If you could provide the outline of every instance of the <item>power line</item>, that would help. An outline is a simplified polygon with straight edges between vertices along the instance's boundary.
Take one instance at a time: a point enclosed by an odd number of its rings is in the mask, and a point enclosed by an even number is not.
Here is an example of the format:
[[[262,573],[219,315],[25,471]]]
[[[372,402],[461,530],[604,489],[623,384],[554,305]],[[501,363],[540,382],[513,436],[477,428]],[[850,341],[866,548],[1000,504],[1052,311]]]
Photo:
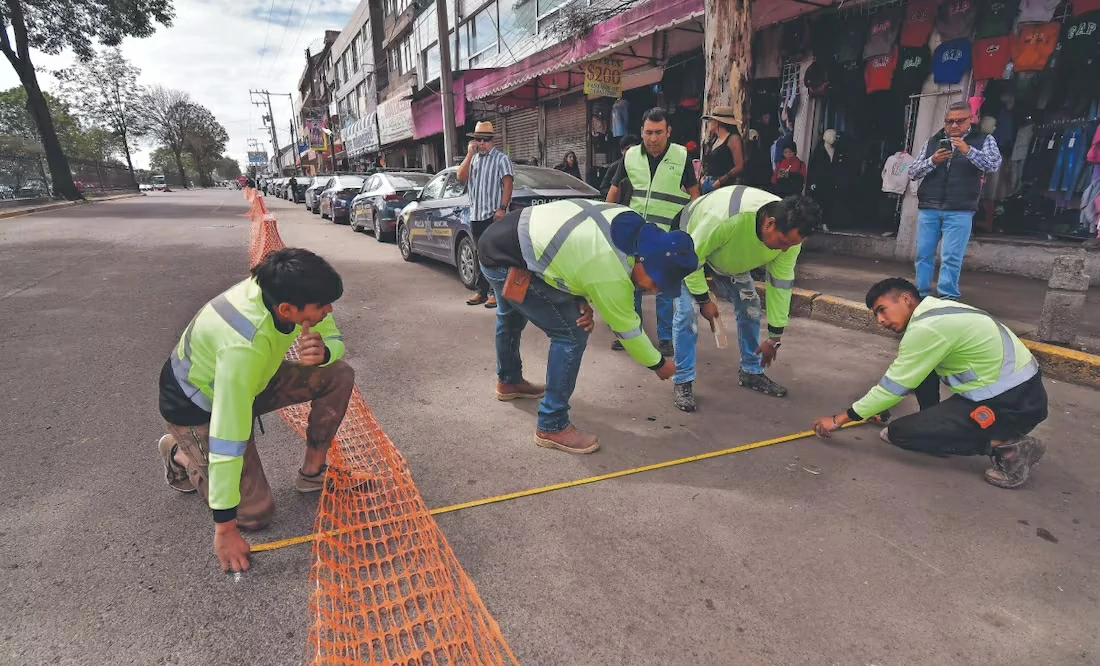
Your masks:
[[[268,74],[268,79],[274,73],[274,69],[281,54],[281,50],[289,24],[293,15],[293,10],[294,2],[292,0],[289,9],[288,7],[287,19],[284,25],[284,28],[280,37],[279,43],[274,60]],[[261,67],[262,65],[262,59],[261,61]]]
[[[269,8],[269,12],[265,28],[264,44],[261,53],[260,67],[262,67],[263,60],[266,55],[266,50],[270,26],[274,8],[275,0],[272,0]]]
[[[297,47],[308,20],[314,1],[315,0],[310,0],[310,2],[305,13],[300,30],[291,48],[291,52]],[[269,77],[274,71],[274,63],[268,75]]]

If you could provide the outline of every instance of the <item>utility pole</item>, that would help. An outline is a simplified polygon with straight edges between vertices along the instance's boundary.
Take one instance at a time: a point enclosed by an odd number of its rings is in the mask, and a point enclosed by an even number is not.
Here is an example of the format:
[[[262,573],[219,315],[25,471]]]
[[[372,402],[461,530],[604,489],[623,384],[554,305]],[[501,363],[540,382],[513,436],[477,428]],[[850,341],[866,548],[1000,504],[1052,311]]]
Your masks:
[[[270,99],[271,93],[265,90],[250,90],[250,95],[259,95],[265,98],[265,101],[258,102],[252,101],[253,105],[260,107],[266,106],[268,111],[267,115],[263,117],[267,124],[266,127],[270,130],[274,156],[276,165],[279,165],[280,153],[280,147],[278,141],[276,127],[273,117],[273,113]]]
[[[446,0],[435,0],[437,17],[438,39],[437,43],[440,56],[440,84],[442,100],[444,144],[445,161],[444,168],[450,165],[454,159],[456,125],[454,105],[451,59],[448,37],[449,33]]]
[[[751,16],[751,0],[705,0],[704,11],[704,39],[706,78],[705,99],[705,112],[709,113],[717,106],[728,105],[732,106],[743,136],[748,128],[747,123],[750,116],[748,91],[751,71],[752,39]]]

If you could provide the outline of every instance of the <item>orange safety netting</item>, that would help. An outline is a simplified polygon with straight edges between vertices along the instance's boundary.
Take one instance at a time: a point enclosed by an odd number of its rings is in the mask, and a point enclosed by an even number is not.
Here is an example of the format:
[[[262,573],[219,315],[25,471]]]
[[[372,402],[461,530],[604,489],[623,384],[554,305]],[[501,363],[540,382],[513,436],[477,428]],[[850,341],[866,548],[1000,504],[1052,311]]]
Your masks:
[[[314,529],[308,658],[311,664],[380,664],[410,666],[518,664],[497,626],[424,503],[412,479],[406,461],[386,435],[356,387],[347,412],[328,457],[328,472]],[[244,190],[250,205],[250,266],[256,266],[268,252],[285,247],[279,235],[275,216],[267,211],[262,195],[254,189]],[[304,437],[310,405],[304,403],[281,410],[284,420]],[[296,348],[287,355],[296,359]]]

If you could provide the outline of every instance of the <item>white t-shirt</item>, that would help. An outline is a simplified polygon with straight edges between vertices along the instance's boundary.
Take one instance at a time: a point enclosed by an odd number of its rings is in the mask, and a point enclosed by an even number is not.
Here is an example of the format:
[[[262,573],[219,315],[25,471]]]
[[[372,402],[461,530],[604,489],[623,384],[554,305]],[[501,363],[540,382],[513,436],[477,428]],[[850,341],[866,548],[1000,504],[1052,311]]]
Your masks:
[[[899,152],[890,156],[887,160],[882,171],[882,191],[897,194],[903,194],[909,182],[908,170],[915,158],[906,152]]]
[[[1021,0],[1019,12],[1016,22],[1017,26],[1024,23],[1045,23],[1051,21],[1055,11],[1061,0]]]

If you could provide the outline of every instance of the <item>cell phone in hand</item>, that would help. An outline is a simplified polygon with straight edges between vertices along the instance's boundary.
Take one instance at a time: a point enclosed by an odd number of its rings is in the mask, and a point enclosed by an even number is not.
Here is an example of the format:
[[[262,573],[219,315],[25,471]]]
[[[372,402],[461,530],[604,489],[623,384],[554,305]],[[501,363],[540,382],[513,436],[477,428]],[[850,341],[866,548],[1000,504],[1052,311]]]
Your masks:
[[[939,148],[941,149],[952,150],[952,142],[948,138],[944,138],[939,140]]]

